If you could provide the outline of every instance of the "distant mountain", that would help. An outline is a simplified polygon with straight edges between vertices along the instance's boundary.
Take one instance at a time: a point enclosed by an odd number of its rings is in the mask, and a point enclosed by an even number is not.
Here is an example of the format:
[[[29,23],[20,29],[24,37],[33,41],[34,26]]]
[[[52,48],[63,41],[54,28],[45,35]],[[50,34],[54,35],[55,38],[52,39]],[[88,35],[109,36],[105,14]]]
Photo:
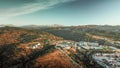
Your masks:
[[[93,29],[91,28],[101,30],[106,30],[115,32],[116,30],[116,32],[120,31],[120,26],[118,25],[119,26],[106,25],[86,25],[72,26],[67,26],[56,24],[52,25],[30,25],[22,26],[20,27],[25,28],[32,29],[30,28],[37,29],[50,28],[55,27],[59,27],[63,28],[61,27],[72,28],[90,28]]]
[[[21,26],[22,28],[31,29],[40,29],[53,27],[65,27],[63,25],[55,24],[51,25],[31,25]]]
[[[52,34],[56,36],[62,37],[67,40],[82,41],[95,41],[95,39],[93,39],[86,35],[86,33],[89,33],[95,35],[106,37],[111,38],[115,40],[120,40],[120,36],[119,38],[120,32],[120,26],[116,26],[104,25],[84,25],[80,26],[71,26],[57,27],[42,27],[44,28],[40,27],[42,28],[37,27],[38,30],[41,30]],[[30,27],[29,29],[31,29]]]
[[[0,27],[8,27],[6,26],[10,27],[14,27],[16,25],[10,24],[6,24],[8,25],[2,24],[1,23]]]

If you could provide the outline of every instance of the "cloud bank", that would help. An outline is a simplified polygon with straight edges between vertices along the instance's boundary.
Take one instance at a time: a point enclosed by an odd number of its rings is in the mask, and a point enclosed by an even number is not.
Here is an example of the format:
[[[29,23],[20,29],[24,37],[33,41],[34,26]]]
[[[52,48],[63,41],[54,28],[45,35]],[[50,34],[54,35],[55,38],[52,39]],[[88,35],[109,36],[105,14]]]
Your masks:
[[[48,8],[57,4],[68,2],[73,1],[75,0],[34,0],[34,3],[33,1],[31,2],[21,3],[21,5],[17,6],[15,4],[15,7],[8,7],[7,9],[3,7],[3,8],[0,9],[0,19],[4,19],[4,18],[16,16],[21,15],[32,13],[40,10],[48,9]],[[14,1],[13,4],[14,6]],[[29,0],[27,0],[27,1],[28,1]]]

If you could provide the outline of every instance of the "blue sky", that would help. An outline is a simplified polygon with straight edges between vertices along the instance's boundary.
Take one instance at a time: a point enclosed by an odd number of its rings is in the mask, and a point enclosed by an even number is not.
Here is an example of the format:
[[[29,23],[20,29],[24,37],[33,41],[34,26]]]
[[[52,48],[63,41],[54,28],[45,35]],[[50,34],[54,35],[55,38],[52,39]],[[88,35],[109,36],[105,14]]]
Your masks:
[[[69,25],[85,25],[89,24],[104,25],[120,25],[120,0],[0,0],[0,24],[6,24],[21,25],[32,25],[30,24],[39,25],[50,25],[54,24]]]

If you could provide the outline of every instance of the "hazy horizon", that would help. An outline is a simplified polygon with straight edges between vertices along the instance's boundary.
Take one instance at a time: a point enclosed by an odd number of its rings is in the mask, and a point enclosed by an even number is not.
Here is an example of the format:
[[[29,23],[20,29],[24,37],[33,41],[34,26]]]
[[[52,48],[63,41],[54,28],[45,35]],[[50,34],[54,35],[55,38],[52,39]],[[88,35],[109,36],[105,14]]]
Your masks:
[[[33,26],[31,25],[36,26],[54,26],[54,25],[58,26],[56,25],[61,26],[82,26],[91,25],[104,26],[120,26],[120,24],[75,24],[77,25],[71,24],[67,25],[63,24],[23,24],[19,25],[13,24],[0,24],[0,26]]]
[[[50,25],[57,24],[69,26],[84,25],[120,25],[120,8],[119,10],[120,5],[120,1],[116,0],[43,0],[24,0],[1,0],[0,3],[0,25],[3,24],[7,25],[8,24],[12,24],[16,26],[31,25]]]

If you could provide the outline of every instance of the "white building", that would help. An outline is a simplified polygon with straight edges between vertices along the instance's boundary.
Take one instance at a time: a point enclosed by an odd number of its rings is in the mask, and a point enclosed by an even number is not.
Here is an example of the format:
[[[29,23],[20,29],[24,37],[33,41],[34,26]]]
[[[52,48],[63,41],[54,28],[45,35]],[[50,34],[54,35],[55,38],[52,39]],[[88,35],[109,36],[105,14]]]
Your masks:
[[[37,47],[41,45],[40,43],[37,44],[32,46],[32,50],[33,49],[39,48]]]
[[[91,42],[87,42],[81,41],[76,44],[81,45],[86,45],[97,46],[99,45],[99,43]]]

